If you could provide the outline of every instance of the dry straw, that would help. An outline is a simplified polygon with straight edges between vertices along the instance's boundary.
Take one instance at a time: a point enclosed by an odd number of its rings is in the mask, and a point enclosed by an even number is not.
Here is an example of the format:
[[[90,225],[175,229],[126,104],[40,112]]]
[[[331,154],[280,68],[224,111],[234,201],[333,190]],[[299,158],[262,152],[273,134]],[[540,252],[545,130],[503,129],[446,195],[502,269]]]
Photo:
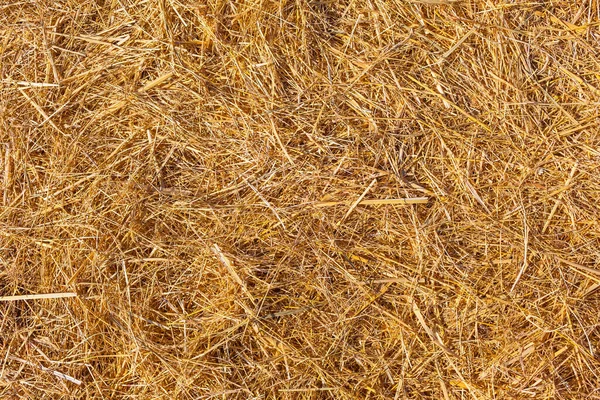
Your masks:
[[[0,350],[0,399],[528,399],[592,399],[600,397],[600,167],[600,54],[599,1],[402,0],[328,1],[298,0],[106,0],[2,0],[0,4],[0,298]]]
[[[63,298],[76,297],[76,293],[67,292],[65,293],[60,293],[38,294],[22,295],[4,296],[0,296],[0,301],[7,301],[28,300],[51,299],[58,299]]]

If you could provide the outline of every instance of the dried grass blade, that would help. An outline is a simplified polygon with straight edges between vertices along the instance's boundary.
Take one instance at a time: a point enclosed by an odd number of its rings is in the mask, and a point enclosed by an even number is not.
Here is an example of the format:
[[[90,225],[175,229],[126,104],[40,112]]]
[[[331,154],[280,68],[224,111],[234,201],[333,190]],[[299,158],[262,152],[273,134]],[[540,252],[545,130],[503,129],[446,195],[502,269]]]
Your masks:
[[[367,205],[371,206],[380,205],[403,205],[424,204],[428,203],[429,199],[428,197],[417,197],[413,198],[408,198],[386,199],[376,199],[362,200],[356,205]],[[347,201],[328,201],[324,202],[317,202],[312,205],[319,208],[324,207],[328,207],[342,205],[346,205],[350,203]]]
[[[25,295],[3,296],[0,297],[0,301],[10,301],[27,300],[50,299],[69,298],[76,297],[78,293],[70,292],[64,292],[62,293],[35,294]]]

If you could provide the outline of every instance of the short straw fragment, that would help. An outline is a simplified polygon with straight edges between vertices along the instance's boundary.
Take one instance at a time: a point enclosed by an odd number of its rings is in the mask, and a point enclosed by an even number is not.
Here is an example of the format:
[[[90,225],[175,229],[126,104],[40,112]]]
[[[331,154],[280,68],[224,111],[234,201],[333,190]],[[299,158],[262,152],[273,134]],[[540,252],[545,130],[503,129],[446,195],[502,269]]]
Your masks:
[[[76,297],[78,293],[70,292],[65,292],[61,293],[36,294],[24,295],[4,296],[0,297],[0,301],[8,301],[29,300],[50,299],[69,298]]]
[[[361,200],[357,205],[369,206],[382,205],[406,205],[421,204],[425,204],[429,201],[429,197],[416,197],[414,198],[408,198],[386,199],[375,199]],[[312,204],[316,207],[328,207],[340,205],[346,205],[351,203],[347,201],[330,201],[328,202],[319,202]]]

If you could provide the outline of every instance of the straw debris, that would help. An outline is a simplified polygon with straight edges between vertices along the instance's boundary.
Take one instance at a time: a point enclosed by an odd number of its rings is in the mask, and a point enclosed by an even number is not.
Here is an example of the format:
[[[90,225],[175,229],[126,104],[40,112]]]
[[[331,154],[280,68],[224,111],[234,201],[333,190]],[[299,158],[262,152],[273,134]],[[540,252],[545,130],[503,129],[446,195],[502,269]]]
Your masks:
[[[331,1],[295,0],[106,0],[0,0],[0,301],[0,375],[0,399],[207,399],[212,398],[267,399],[591,399],[600,397],[600,134],[600,8],[598,1],[401,0]]]

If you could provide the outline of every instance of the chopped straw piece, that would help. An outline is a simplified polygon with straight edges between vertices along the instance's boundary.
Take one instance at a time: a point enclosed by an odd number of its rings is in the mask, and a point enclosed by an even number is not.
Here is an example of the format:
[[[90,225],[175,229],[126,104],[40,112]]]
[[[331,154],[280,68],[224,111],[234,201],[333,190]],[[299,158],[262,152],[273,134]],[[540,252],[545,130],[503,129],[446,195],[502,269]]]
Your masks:
[[[24,295],[4,296],[0,296],[0,301],[7,301],[28,300],[51,299],[69,298],[76,297],[78,293],[68,292],[63,293],[59,293],[37,294]]]
[[[404,205],[421,204],[425,204],[429,201],[429,197],[416,197],[414,198],[408,198],[386,199],[376,199],[360,200],[356,205],[376,206],[377,205]],[[317,202],[312,205],[319,208],[324,207],[328,207],[340,205],[345,205],[350,204],[350,202],[344,201],[328,201],[324,202]]]

